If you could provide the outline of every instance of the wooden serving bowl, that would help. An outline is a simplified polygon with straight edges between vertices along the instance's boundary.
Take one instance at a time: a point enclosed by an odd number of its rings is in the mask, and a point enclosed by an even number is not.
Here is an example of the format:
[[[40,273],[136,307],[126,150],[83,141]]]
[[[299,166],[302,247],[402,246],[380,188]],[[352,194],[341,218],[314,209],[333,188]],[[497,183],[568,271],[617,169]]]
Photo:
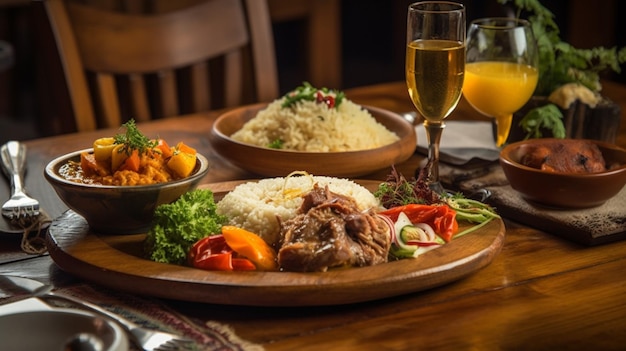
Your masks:
[[[266,148],[248,144],[233,140],[229,137],[241,128],[249,120],[256,116],[259,111],[267,106],[267,104],[256,104],[235,109],[225,113],[216,120],[210,133],[209,139],[214,149],[222,156],[238,167],[260,175],[273,177],[286,176],[294,171],[305,171],[311,174],[339,177],[353,177],[365,175],[384,168],[407,160],[413,153],[416,147],[416,135],[413,126],[396,113],[370,106],[364,106],[378,122],[397,134],[400,139],[394,143],[378,148],[365,150],[344,152],[303,152]]]
[[[521,193],[525,198],[538,203],[558,208],[588,208],[601,205],[620,192],[626,183],[626,150],[615,145],[595,140],[588,140],[598,146],[607,164],[618,164],[619,167],[603,172],[584,174],[546,172],[539,169],[526,166],[520,163],[521,158],[530,146],[537,145],[555,140],[551,138],[531,139],[510,144],[503,148],[500,155],[500,163],[507,178],[512,188]]]

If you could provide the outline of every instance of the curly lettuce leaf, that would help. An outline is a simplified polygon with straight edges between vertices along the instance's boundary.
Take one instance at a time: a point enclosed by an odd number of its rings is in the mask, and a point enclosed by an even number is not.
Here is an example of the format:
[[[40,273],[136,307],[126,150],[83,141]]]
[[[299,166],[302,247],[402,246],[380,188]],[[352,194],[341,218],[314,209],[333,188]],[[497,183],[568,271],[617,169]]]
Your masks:
[[[199,189],[185,193],[175,202],[158,206],[155,213],[152,227],[149,231],[144,242],[145,253],[149,259],[157,262],[177,264],[182,264],[186,262],[188,252],[193,244],[198,240],[208,235],[220,233],[221,227],[226,221],[226,217],[216,214],[216,205],[212,192],[207,189]]]

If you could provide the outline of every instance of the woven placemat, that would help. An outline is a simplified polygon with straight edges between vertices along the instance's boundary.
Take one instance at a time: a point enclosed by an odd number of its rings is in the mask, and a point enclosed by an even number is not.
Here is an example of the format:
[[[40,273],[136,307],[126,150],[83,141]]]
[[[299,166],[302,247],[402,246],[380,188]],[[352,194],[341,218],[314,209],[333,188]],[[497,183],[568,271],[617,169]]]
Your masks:
[[[59,289],[63,292],[97,304],[134,322],[146,328],[155,329],[182,335],[196,341],[195,350],[204,351],[226,350],[241,351],[263,351],[263,347],[240,338],[230,326],[214,321],[192,319],[182,315],[161,302],[156,300],[119,292],[87,284],[80,284],[75,286]]]
[[[55,291],[61,292],[98,305],[119,315],[143,327],[168,332],[187,337],[195,341],[195,345],[191,346],[188,350],[208,351],[264,351],[263,347],[240,338],[231,327],[217,321],[192,319],[184,316],[158,300],[123,293],[85,283],[55,289]],[[46,303],[55,307],[76,308],[80,307],[61,299],[46,299]],[[13,296],[0,300],[0,305],[24,299],[24,296]],[[131,351],[141,351],[131,343]]]

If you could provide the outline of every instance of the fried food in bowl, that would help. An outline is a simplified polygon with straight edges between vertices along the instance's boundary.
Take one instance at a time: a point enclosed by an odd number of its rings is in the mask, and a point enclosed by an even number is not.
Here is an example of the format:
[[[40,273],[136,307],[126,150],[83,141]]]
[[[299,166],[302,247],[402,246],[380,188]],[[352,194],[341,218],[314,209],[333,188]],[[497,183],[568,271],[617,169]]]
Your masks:
[[[511,187],[523,195],[523,197],[533,202],[557,208],[586,208],[599,206],[620,192],[626,183],[626,149],[607,143],[593,140],[544,138],[527,140],[510,144],[503,148],[500,155],[500,164]]]

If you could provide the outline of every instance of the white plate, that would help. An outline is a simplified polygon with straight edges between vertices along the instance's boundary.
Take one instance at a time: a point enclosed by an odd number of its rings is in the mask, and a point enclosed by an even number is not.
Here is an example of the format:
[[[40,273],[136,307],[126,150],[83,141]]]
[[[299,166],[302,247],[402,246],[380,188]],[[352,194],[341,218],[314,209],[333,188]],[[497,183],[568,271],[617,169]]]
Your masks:
[[[123,330],[115,323],[98,316],[79,310],[43,307],[33,299],[29,299],[6,305],[0,306],[0,310],[7,313],[0,316],[0,329],[2,333],[2,349],[16,351],[63,350],[68,341],[82,333],[87,333],[99,341],[103,351],[127,351],[129,347],[128,340]],[[25,310],[17,312],[15,308],[25,308]]]

